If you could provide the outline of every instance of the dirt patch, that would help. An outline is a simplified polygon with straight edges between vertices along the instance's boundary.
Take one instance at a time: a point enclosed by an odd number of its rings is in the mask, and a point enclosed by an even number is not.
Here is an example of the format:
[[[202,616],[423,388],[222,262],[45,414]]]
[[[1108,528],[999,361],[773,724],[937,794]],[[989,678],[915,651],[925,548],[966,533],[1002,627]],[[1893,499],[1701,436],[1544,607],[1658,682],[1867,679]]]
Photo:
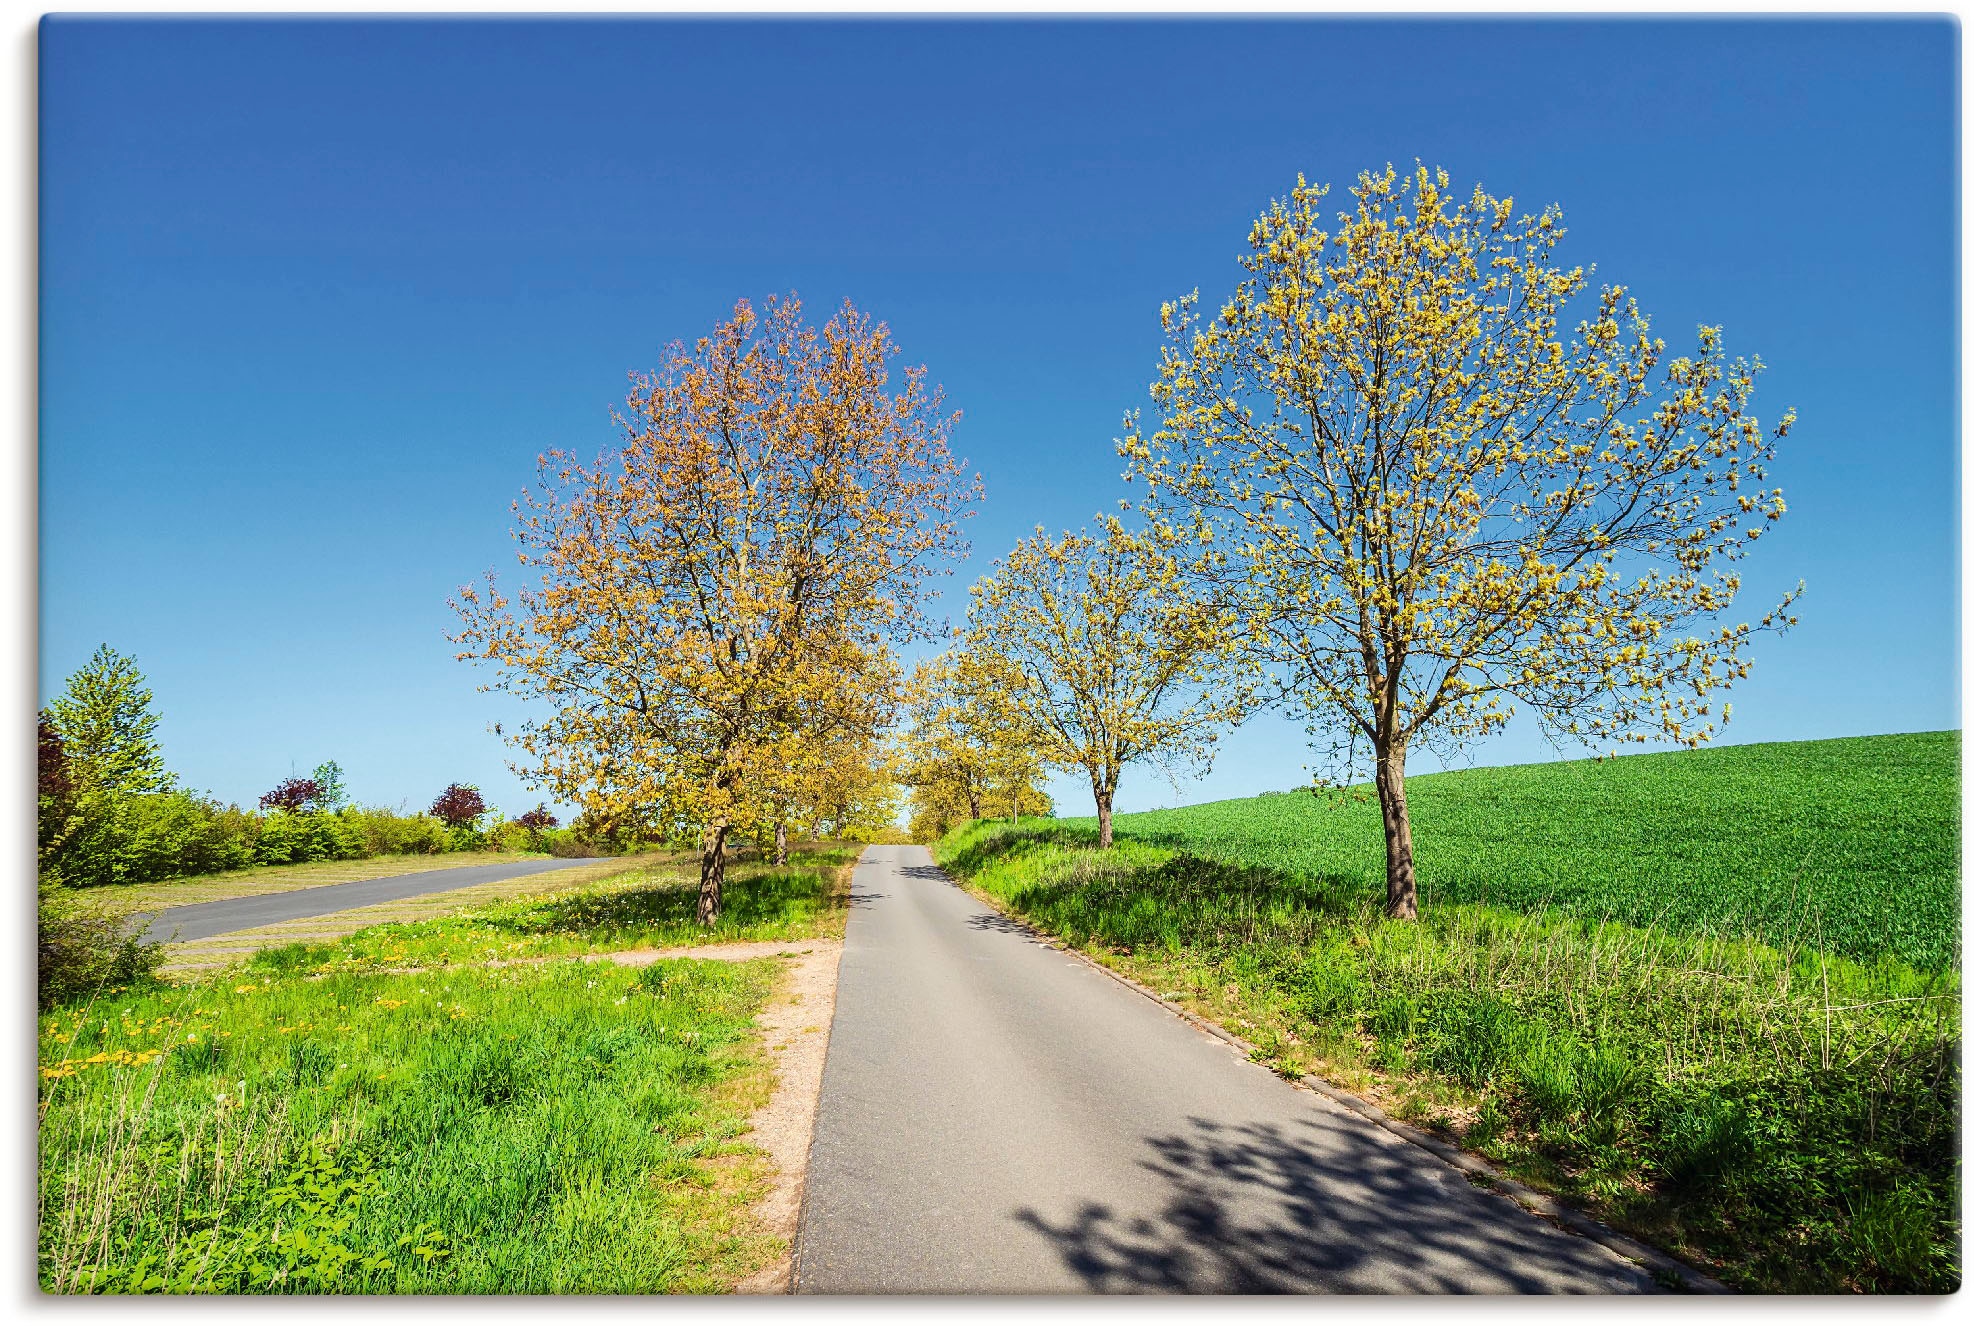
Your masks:
[[[777,1082],[768,1103],[752,1115],[750,1140],[770,1156],[776,1171],[770,1191],[754,1208],[754,1216],[780,1240],[784,1250],[775,1261],[736,1285],[736,1292],[746,1294],[783,1294],[791,1291],[793,1251],[830,1030],[842,944],[833,940],[814,940],[793,944],[731,944],[679,951],[653,951],[653,961],[658,956],[714,956],[741,958],[796,951],[774,996],[756,1019],[766,1048],[775,1063]]]

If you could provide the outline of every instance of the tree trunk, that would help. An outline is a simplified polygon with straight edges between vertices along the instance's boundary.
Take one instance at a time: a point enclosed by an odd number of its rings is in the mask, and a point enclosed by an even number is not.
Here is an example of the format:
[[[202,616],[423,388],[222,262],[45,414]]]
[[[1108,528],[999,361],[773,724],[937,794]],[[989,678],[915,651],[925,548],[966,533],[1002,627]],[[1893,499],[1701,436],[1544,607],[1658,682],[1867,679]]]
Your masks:
[[[720,914],[725,862],[725,846],[728,826],[723,822],[707,826],[703,834],[700,891],[696,918],[703,927],[710,928],[717,924]]]
[[[1098,787],[1093,789],[1096,802],[1099,825],[1099,850],[1107,850],[1111,848],[1113,840],[1113,790]]]
[[[976,790],[968,789],[969,815],[970,819],[977,820],[982,818],[983,810],[981,794]]]
[[[1395,919],[1414,920],[1417,916],[1417,894],[1409,816],[1404,786],[1406,752],[1403,743],[1390,743],[1377,756],[1376,783],[1382,815],[1386,848],[1387,882],[1386,915]]]
[[[778,867],[786,866],[788,862],[788,830],[785,822],[777,822],[774,836],[775,842],[774,865]]]

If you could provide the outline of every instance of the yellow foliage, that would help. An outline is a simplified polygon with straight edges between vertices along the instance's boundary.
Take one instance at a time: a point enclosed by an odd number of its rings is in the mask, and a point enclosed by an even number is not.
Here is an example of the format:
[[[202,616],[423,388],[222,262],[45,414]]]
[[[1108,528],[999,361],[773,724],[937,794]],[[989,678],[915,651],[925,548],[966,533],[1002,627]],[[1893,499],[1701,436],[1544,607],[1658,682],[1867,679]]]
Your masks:
[[[1419,740],[1470,740],[1501,727],[1518,707],[1535,712],[1552,732],[1584,740],[1704,742],[1727,716],[1716,695],[1747,675],[1751,632],[1789,625],[1794,592],[1754,623],[1698,626],[1730,610],[1741,584],[1733,565],[1786,507],[1766,471],[1794,415],[1765,431],[1749,408],[1761,361],[1727,358],[1718,328],[1700,327],[1696,355],[1670,359],[1623,286],[1603,286],[1569,332],[1565,313],[1588,287],[1584,268],[1559,266],[1560,209],[1530,213],[1477,187],[1462,199],[1443,170],[1360,174],[1347,208],[1325,223],[1322,188],[1303,181],[1256,219],[1242,263],[1251,275],[1211,319],[1200,317],[1197,294],[1168,305],[1151,425],[1132,415],[1119,445],[1153,526],[1190,545],[1189,574],[1240,607],[1262,658],[1279,669],[1313,723],[1341,727],[1373,752],[1385,806],[1391,910],[1412,915],[1410,839],[1403,798],[1404,752]]]

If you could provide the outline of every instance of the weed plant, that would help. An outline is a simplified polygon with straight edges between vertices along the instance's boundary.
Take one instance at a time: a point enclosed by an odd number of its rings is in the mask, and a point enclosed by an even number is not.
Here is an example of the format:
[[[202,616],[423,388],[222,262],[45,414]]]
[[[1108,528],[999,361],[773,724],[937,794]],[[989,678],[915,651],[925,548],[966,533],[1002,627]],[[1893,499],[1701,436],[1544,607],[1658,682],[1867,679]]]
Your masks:
[[[765,1073],[745,1049],[751,1018],[769,991],[773,964],[665,961],[636,971],[576,963],[409,974],[344,972],[310,979],[261,971],[182,987],[127,991],[45,1015],[40,1034],[39,1281],[47,1293],[661,1293],[728,1289],[777,1250],[743,1215],[764,1188],[762,1161],[736,1139],[765,1091]]]
[[[1251,862],[1266,850],[1251,843],[1222,861],[1130,839],[1101,854],[1085,826],[1030,821],[1018,827],[979,823],[948,836],[936,848],[941,865],[1038,925],[1232,1027],[1285,1075],[1313,1072],[1381,1098],[1390,1109],[1479,1150],[1529,1182],[1569,1196],[1618,1224],[1712,1266],[1742,1287],[1783,1291],[1949,1291],[1958,1285],[1959,978],[1952,969],[1917,967],[1887,952],[1860,961],[1798,943],[1775,946],[1744,937],[1588,920],[1562,912],[1428,898],[1417,924],[1384,922],[1374,896],[1352,877],[1297,875]]]

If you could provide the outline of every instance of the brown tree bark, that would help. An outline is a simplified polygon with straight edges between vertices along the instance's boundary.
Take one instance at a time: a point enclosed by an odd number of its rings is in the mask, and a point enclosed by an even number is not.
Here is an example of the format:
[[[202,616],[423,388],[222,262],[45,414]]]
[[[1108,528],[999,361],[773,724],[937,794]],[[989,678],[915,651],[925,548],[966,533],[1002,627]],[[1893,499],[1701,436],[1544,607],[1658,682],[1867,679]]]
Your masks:
[[[1113,793],[1109,790],[1099,788],[1094,789],[1099,822],[1099,850],[1107,850],[1113,845],[1113,812],[1112,807]]]
[[[968,791],[969,813],[971,820],[980,820],[983,814],[982,800],[978,791],[970,788]]]
[[[1415,920],[1417,916],[1417,894],[1409,816],[1404,786],[1406,749],[1402,742],[1393,742],[1380,750],[1377,755],[1376,784],[1382,815],[1386,848],[1387,882],[1386,915],[1394,919]]]
[[[728,826],[723,822],[707,826],[702,839],[702,855],[700,888],[696,920],[704,927],[711,928],[719,919],[724,878],[725,848]]]
[[[778,867],[786,866],[788,862],[788,830],[785,822],[776,822],[774,839],[775,843],[774,860],[773,864]]]

